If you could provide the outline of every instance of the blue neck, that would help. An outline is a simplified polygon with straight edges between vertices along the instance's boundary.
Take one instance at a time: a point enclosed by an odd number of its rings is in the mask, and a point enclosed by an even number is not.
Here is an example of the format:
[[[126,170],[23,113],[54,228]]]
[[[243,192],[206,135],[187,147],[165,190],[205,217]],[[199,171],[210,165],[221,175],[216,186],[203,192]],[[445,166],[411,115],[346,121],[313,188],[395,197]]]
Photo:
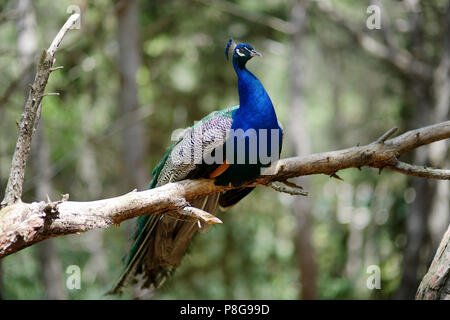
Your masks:
[[[233,58],[233,65],[238,78],[238,87],[240,106],[233,116],[233,128],[241,128],[245,129],[252,128],[256,129],[263,128],[278,128],[278,123],[274,108],[270,98],[260,81],[249,71],[245,68],[245,63],[240,63],[238,59]]]

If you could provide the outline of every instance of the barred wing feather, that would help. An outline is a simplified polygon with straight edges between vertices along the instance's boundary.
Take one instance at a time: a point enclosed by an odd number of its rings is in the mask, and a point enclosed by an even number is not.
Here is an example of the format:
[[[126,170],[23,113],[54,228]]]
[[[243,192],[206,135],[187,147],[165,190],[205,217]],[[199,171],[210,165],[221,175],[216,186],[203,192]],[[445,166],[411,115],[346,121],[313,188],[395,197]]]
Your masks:
[[[137,278],[142,279],[141,287],[146,288],[158,288],[179,264],[192,238],[199,229],[198,220],[179,218],[175,212],[173,216],[166,214],[147,215],[139,218],[134,242],[127,258],[125,269],[115,286],[109,293],[115,294],[120,292],[122,287],[131,280]],[[154,177],[149,188],[154,188],[168,183],[182,180],[188,178],[198,178],[195,173],[203,156],[211,153],[214,149],[223,145],[231,126],[233,113],[239,106],[235,106],[221,111],[216,111],[210,114],[184,132],[181,138],[173,144],[152,172]],[[191,205],[215,214],[217,210],[220,195],[216,194],[194,201]],[[202,150],[198,152],[198,146],[202,146]]]

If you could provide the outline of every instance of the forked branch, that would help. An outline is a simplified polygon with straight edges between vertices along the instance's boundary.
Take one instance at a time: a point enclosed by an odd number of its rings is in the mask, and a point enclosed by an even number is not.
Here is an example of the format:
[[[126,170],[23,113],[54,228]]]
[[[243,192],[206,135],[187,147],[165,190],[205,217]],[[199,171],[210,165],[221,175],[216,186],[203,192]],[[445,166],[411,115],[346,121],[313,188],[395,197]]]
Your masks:
[[[37,123],[40,117],[42,100],[44,96],[53,95],[58,95],[54,93],[44,93],[51,72],[60,69],[59,67],[53,68],[55,60],[54,56],[63,38],[67,32],[75,23],[79,18],[79,14],[73,14],[68,19],[56,36],[47,50],[43,51],[38,67],[34,82],[30,85],[29,94],[24,109],[19,126],[19,135],[16,144],[15,152],[14,152],[10,169],[10,174],[5,192],[5,196],[0,205],[1,208],[19,201],[22,195],[22,188],[25,175],[26,164],[29,156],[33,134],[37,127]]]
[[[47,238],[82,232],[98,228],[106,228],[112,225],[117,225],[124,221],[141,215],[180,212],[185,215],[199,219],[208,224],[220,223],[219,219],[215,219],[201,211],[194,210],[188,205],[191,201],[204,196],[236,188],[232,186],[216,186],[213,180],[186,180],[169,184],[153,189],[139,192],[134,191],[119,197],[88,202],[79,202],[63,200],[49,203],[43,202],[26,203],[18,202],[0,211],[0,258]],[[374,142],[364,146],[359,146],[346,149],[279,160],[267,173],[244,186],[272,185],[276,182],[281,182],[291,191],[295,189],[295,194],[302,190],[288,182],[287,179],[300,176],[316,174],[325,174],[330,176],[343,169],[364,167],[384,168],[410,175],[418,175],[415,170],[403,170],[403,164],[397,160],[404,153],[433,142],[450,138],[450,121],[441,123],[407,132],[397,137],[386,140],[386,134]],[[449,179],[450,170],[439,170],[440,174],[432,173],[419,175],[428,178]]]

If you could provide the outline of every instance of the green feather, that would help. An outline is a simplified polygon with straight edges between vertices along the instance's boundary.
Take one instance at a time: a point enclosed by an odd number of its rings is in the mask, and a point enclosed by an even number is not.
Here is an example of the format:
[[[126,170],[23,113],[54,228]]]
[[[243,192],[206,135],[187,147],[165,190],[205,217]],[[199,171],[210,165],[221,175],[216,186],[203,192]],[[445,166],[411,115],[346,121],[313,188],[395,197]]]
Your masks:
[[[181,140],[181,138],[171,145],[166,152],[163,157],[157,164],[152,171],[153,178],[150,184],[149,189],[155,188],[158,182],[159,175],[164,167],[169,156],[173,149]],[[142,237],[141,233],[147,222],[150,216],[148,215],[146,216],[142,216],[138,218],[138,226],[134,237],[136,240],[130,252],[129,257],[125,266],[126,267],[139,246],[140,246],[140,238]],[[191,128],[197,127],[212,117],[221,117],[232,118],[233,113],[237,110],[239,106],[233,106],[219,111],[215,111],[209,114],[194,124]]]
[[[158,215],[146,215],[138,218],[136,231],[134,235],[134,242],[125,261],[123,273],[115,287],[111,292],[113,293],[117,293],[130,275],[135,272],[140,263],[141,256],[144,252],[144,247],[151,239],[150,232],[151,234],[160,216]],[[182,141],[183,137],[182,137],[170,146],[162,158],[157,164],[152,171],[153,178],[149,187],[151,189],[156,187],[160,181],[160,175],[164,168],[175,146]],[[212,112],[190,127],[194,128],[201,125],[206,121],[214,117],[232,118],[234,113],[238,108],[240,106],[234,106],[223,110]],[[133,263],[133,267],[129,265]],[[165,271],[161,269],[160,272]]]

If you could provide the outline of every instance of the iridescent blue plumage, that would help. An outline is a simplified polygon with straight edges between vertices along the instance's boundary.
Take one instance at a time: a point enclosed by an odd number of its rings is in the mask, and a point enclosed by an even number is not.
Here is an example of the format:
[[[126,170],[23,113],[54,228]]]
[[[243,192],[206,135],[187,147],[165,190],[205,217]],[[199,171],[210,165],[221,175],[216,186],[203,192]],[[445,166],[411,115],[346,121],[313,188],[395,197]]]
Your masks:
[[[262,56],[250,44],[242,43],[236,46],[233,51],[232,61],[238,80],[238,88],[240,107],[233,113],[233,120],[231,128],[235,131],[241,128],[245,133],[250,129],[254,129],[257,133],[257,142],[256,153],[260,156],[260,145],[263,138],[258,133],[260,129],[275,130],[279,133],[278,138],[279,138],[276,158],[281,151],[282,141],[282,129],[279,124],[276,115],[272,102],[268,94],[258,78],[251,73],[246,67],[246,63],[254,56]],[[231,165],[229,169],[216,179],[221,184],[233,183],[234,185],[238,185],[255,178],[260,175],[260,169],[263,165],[259,162],[255,164]],[[272,145],[270,135],[267,136],[267,148],[270,152]],[[249,138],[250,137],[246,137],[246,144],[245,153],[249,154]],[[238,152],[236,138],[234,143],[235,149],[235,154]],[[227,44],[227,48],[232,40],[232,38]],[[269,151],[267,156],[273,156]]]
[[[246,63],[253,57],[262,55],[247,43],[240,43],[232,49],[232,63],[238,79],[239,106],[212,113],[187,130],[179,140],[172,145],[153,171],[153,179],[149,188],[154,188],[167,183],[185,179],[214,178],[217,184],[232,184],[238,186],[259,176],[261,167],[269,165],[259,160],[250,162],[251,152],[256,149],[257,155],[264,144],[271,150],[272,142],[269,136],[260,136],[259,131],[263,129],[278,131],[277,139],[276,158],[281,153],[282,130],[279,125],[271,99],[261,83],[246,67]],[[199,231],[206,230],[206,225],[199,228],[198,220],[187,221],[166,215],[153,214],[140,218],[135,236],[135,241],[126,260],[125,270],[111,293],[117,293],[130,278],[142,275],[142,286],[158,288],[179,264],[193,236]],[[219,206],[229,207],[235,204],[251,192],[254,188],[240,188],[209,196],[192,202],[191,205],[214,214]],[[179,161],[187,154],[192,160],[192,149],[199,145],[195,133],[198,129],[202,134],[200,141],[202,157],[207,157],[222,148],[225,163],[208,164],[204,161],[200,163]],[[236,141],[239,137],[245,139],[245,149],[239,149]],[[225,53],[228,60],[228,54],[233,45],[231,37],[226,46]],[[225,148],[233,142],[233,156],[228,155]],[[238,163],[234,160],[244,152],[245,163]],[[256,148],[249,143],[256,138]],[[229,134],[240,130],[241,133],[234,136]]]
[[[231,37],[227,43],[225,50],[225,55],[227,60],[229,60],[229,50],[233,42],[233,40]]]

